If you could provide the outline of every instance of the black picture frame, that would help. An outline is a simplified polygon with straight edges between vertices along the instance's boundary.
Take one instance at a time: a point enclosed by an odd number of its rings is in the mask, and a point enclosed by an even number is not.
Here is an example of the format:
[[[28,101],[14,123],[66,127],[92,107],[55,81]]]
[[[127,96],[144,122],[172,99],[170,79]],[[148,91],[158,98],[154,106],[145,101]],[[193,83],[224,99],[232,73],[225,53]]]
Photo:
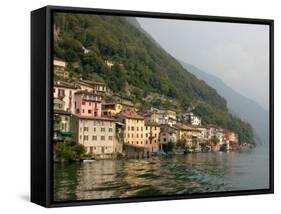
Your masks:
[[[274,74],[274,21],[267,19],[257,19],[230,17],[195,15],[164,13],[100,9],[54,6],[47,6],[31,12],[31,201],[45,207],[53,207],[91,205],[120,203],[153,201],[198,198],[219,197],[249,195],[274,193]],[[52,187],[53,183],[52,160],[52,95],[51,90],[53,85],[52,76],[52,52],[53,35],[52,30],[53,16],[53,12],[80,13],[106,15],[129,16],[191,20],[234,23],[243,23],[268,25],[270,29],[270,100],[270,122],[269,126],[270,130],[270,147],[269,151],[270,159],[270,166],[269,171],[270,175],[270,188],[266,189],[233,191],[228,192],[206,193],[197,193],[189,195],[163,196],[159,197],[106,199],[79,201],[54,202],[52,198]]]

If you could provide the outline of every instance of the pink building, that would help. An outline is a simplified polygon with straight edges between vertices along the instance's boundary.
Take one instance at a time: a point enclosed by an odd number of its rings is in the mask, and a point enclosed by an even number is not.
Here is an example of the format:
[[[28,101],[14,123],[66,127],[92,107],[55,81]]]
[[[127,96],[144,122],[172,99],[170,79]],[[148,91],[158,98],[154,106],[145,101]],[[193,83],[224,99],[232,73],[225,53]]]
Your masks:
[[[61,100],[64,101],[64,109],[62,110],[69,112],[74,113],[74,94],[77,90],[77,88],[74,84],[60,81],[55,81],[54,84],[53,93],[53,97]]]
[[[101,96],[85,90],[86,91],[77,91],[75,94],[74,103],[75,101],[75,114],[80,115],[78,116],[95,117],[101,117]]]

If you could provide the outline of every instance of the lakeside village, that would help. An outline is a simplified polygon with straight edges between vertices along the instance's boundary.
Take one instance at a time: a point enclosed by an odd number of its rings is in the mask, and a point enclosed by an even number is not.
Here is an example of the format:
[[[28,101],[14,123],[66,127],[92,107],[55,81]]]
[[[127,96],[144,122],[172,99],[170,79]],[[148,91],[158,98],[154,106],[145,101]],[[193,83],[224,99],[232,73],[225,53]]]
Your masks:
[[[141,111],[132,103],[119,97],[115,102],[105,102],[104,96],[115,96],[110,90],[104,82],[69,78],[69,74],[66,70],[66,62],[58,59],[54,59],[54,84],[53,88],[54,126],[54,162],[77,159],[87,161],[97,159],[120,158],[143,158],[155,155],[178,154],[185,154],[193,152],[200,152],[223,151],[238,150],[241,148],[237,134],[222,127],[218,127],[213,125],[202,125],[199,117],[190,112],[184,112],[178,113],[170,109],[158,109],[152,107],[145,111]],[[66,145],[70,145],[76,149],[66,151]]]

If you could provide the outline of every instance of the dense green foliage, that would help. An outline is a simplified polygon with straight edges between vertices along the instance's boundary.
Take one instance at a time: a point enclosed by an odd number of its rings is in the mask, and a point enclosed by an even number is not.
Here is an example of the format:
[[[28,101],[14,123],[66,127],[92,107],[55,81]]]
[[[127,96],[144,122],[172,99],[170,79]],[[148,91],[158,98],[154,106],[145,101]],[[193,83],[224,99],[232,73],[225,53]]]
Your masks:
[[[56,161],[64,162],[65,161],[69,162],[76,161],[83,159],[87,157],[88,157],[86,153],[85,147],[83,145],[72,142],[56,142],[58,143],[54,144],[54,152]]]
[[[69,69],[72,75],[81,76],[88,79],[96,77],[102,78],[114,92],[122,96],[126,96],[130,96],[134,102],[139,103],[145,106],[153,105],[159,107],[172,107],[180,111],[185,111],[190,107],[194,107],[197,114],[202,117],[203,122],[223,126],[237,132],[241,136],[241,140],[251,142],[253,133],[250,126],[237,118],[228,113],[226,102],[214,89],[210,87],[203,81],[199,80],[192,74],[186,71],[176,60],[150,39],[149,39],[145,33],[128,21],[127,17],[107,16],[103,16],[83,14],[69,14],[57,13],[55,16],[55,32],[54,53],[56,57],[66,60],[70,64]],[[150,93],[157,93],[167,97],[167,101],[159,100],[154,100],[148,103],[145,98]],[[106,65],[105,60],[109,60],[115,64],[111,67]],[[175,100],[179,105],[175,106],[170,100]],[[133,88],[128,94],[128,90]],[[80,66],[71,66],[75,64]]]

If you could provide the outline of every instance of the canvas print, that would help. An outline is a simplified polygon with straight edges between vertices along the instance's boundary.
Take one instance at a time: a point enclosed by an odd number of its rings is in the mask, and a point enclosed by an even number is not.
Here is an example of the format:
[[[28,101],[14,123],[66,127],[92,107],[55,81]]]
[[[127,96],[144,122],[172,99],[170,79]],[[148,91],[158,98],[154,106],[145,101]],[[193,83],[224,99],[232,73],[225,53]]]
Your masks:
[[[54,202],[169,196],[249,190],[265,190],[270,188],[269,167],[269,41],[269,25],[169,19],[157,18],[54,12],[52,27],[53,27],[52,92],[53,132],[52,149],[52,196]]]

